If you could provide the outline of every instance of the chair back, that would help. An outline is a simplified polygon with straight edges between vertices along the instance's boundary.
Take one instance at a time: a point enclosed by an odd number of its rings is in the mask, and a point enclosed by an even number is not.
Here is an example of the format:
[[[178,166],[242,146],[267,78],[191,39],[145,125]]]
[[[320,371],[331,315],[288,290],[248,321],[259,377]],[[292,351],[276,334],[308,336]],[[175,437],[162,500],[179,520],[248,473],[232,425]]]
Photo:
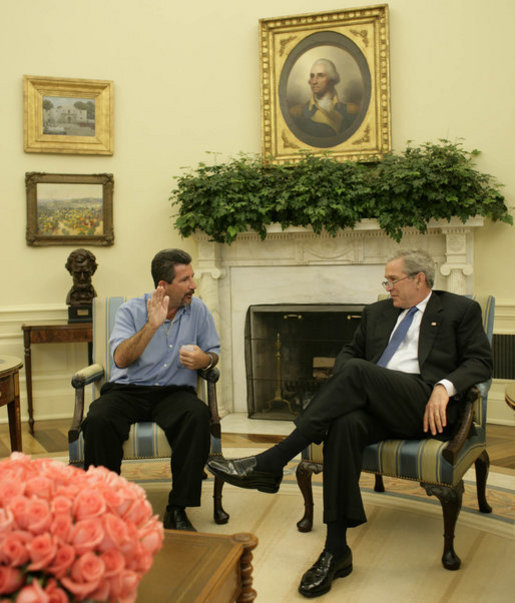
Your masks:
[[[481,308],[483,327],[489,342],[492,344],[495,310],[495,298],[490,295],[480,296],[472,295],[468,295],[468,297],[478,302]],[[477,385],[481,395],[476,401],[474,408],[474,423],[484,429],[486,428],[487,408],[487,398],[492,379]]]
[[[104,382],[109,380],[113,367],[113,361],[110,353],[109,342],[110,335],[114,326],[116,313],[118,309],[127,299],[127,297],[114,296],[103,298],[96,297],[93,301],[93,362],[101,364],[104,368],[105,374],[103,380],[96,382],[95,387],[98,397],[100,388]]]
[[[492,342],[494,323],[495,303],[495,299],[492,295],[484,296],[470,295],[466,296],[478,302],[481,307],[482,312],[483,326],[484,330],[491,345]]]

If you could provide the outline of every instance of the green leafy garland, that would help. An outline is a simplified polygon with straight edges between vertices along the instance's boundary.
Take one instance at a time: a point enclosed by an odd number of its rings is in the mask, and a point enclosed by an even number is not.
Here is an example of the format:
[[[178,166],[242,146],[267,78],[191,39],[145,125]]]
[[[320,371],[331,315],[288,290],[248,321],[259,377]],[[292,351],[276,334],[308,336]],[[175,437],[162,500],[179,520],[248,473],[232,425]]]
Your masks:
[[[413,227],[425,234],[429,220],[457,217],[464,222],[470,217],[482,216],[509,224],[514,224],[499,188],[492,176],[476,171],[472,160],[480,151],[464,151],[460,144],[443,140],[438,144],[426,143],[416,148],[409,145],[402,155],[389,154],[377,163],[340,162],[325,156],[304,155],[298,163],[277,165],[264,162],[260,156],[241,155],[225,163],[210,165],[202,163],[193,171],[177,177],[177,188],[171,192],[172,207],[179,207],[174,225],[185,238],[199,229],[216,241],[231,244],[239,233],[254,230],[265,240],[269,224],[278,223],[285,229],[290,226],[310,226],[317,235],[324,230],[334,236],[340,229],[352,228],[362,219],[375,218],[385,233],[399,243],[402,238],[402,228]]]

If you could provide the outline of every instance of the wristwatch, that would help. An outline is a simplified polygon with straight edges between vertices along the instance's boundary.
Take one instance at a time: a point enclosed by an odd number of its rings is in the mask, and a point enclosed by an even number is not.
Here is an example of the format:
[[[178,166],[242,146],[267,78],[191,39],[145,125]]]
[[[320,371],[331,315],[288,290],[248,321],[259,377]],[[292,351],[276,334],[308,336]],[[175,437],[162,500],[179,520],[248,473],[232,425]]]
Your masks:
[[[206,354],[210,357],[210,361],[209,364],[202,370],[208,370],[212,368],[214,364],[215,360],[214,354],[213,354],[210,352],[206,352]]]

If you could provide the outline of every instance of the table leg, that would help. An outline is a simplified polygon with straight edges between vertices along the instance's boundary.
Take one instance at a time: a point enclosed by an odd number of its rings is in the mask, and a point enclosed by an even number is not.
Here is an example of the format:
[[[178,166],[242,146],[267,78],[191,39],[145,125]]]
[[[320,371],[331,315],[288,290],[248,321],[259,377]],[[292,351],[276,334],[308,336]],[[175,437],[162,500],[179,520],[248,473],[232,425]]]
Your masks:
[[[26,376],[27,397],[28,407],[30,433],[34,435],[33,401],[32,394],[31,360],[31,346],[30,331],[24,331],[23,337],[24,337],[25,372]]]
[[[252,587],[253,580],[252,575],[253,568],[251,562],[253,557],[252,550],[258,545],[258,539],[254,534],[246,533],[237,533],[232,536],[233,541],[243,544],[243,552],[240,561],[241,582],[242,588],[240,595],[238,598],[237,603],[250,603],[255,600],[257,593]]]
[[[17,371],[13,376],[14,382],[14,400],[8,403],[8,418],[10,434],[11,447],[11,451],[17,451],[22,452],[21,420],[19,388],[19,375]]]

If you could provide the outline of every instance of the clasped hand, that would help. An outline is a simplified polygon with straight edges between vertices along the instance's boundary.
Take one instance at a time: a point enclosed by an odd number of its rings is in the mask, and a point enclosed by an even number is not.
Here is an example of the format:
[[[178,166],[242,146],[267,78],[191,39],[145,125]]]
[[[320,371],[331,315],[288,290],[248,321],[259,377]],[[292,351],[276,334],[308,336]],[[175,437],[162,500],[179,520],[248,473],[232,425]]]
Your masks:
[[[182,346],[180,349],[179,356],[181,365],[191,370],[198,370],[206,367],[206,354],[202,351],[200,347],[196,345],[190,344],[191,345]]]

